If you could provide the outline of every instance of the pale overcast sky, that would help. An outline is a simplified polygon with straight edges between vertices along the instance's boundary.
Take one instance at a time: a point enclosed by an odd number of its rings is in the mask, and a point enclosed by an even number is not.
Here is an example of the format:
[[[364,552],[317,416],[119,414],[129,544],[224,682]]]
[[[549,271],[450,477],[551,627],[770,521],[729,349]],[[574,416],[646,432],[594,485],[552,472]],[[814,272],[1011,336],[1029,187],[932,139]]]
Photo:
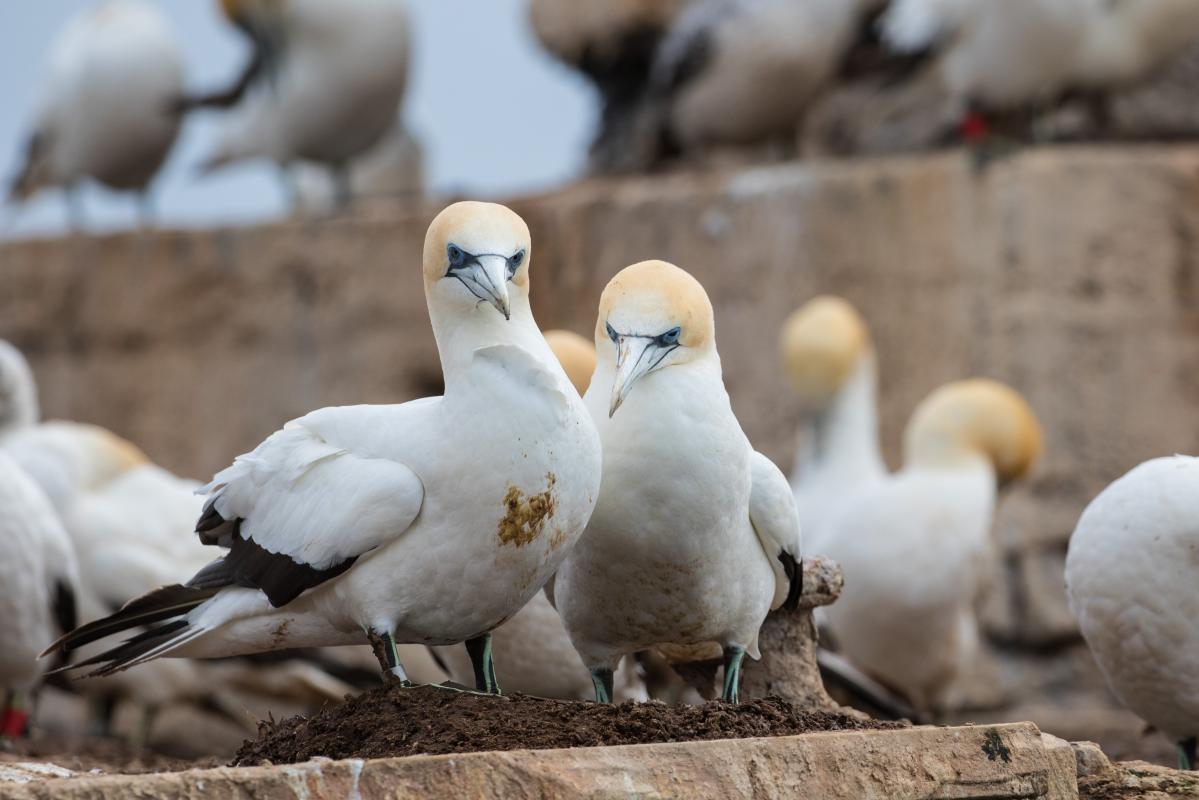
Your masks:
[[[409,0],[416,50],[404,113],[425,147],[427,175],[432,191],[497,196],[549,188],[568,180],[580,171],[597,110],[593,93],[582,79],[541,52],[527,25],[524,0]],[[279,214],[284,204],[279,182],[266,164],[247,165],[200,180],[192,173],[219,118],[209,114],[190,118],[158,183],[156,206],[163,225],[201,225],[222,222],[249,222]],[[70,17],[99,0],[0,0],[0,176],[5,186],[14,173],[32,115],[42,64],[51,40]],[[175,28],[186,55],[189,85],[200,88],[223,84],[236,74],[246,56],[242,40],[220,17],[217,0],[158,0]],[[20,209],[0,207],[0,239],[61,231],[66,217],[60,193],[50,190]],[[132,226],[137,218],[135,200],[93,186],[85,193],[89,228],[103,230]],[[495,122],[484,128],[461,124],[463,108],[471,109],[471,117]]]

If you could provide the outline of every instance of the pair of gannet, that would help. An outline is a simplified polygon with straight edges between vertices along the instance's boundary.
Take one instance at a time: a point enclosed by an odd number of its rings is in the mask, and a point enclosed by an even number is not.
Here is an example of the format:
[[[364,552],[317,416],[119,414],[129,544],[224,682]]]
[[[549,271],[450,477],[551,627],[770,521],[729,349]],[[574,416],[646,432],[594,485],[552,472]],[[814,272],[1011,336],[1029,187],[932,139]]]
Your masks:
[[[210,561],[209,552],[190,533],[204,501],[194,495],[195,483],[177,477],[150,462],[136,446],[97,426],[57,421],[40,423],[36,387],[26,359],[7,342],[0,341],[0,451],[23,468],[46,494],[77,555],[80,574],[76,591],[79,621],[90,622],[117,610],[127,601],[166,582],[185,579]],[[136,736],[144,739],[149,734],[155,714],[162,708],[183,700],[217,708],[242,723],[244,719],[212,679],[208,666],[185,661],[161,662],[135,675],[120,675],[79,685],[94,704],[96,725],[107,730],[117,701],[127,697],[141,705],[142,721]],[[297,679],[295,689],[287,697],[313,702],[341,698],[350,687],[324,675],[312,665],[287,662],[256,669],[255,673],[287,673]],[[231,666],[222,670],[223,676],[235,670]],[[279,694],[272,689],[261,696]]]
[[[657,50],[651,73],[651,101],[664,116],[663,133],[668,147],[690,152],[721,145],[746,145],[779,139],[793,144],[805,111],[842,65],[870,13],[883,4],[881,0],[698,0],[679,15]]]
[[[371,642],[387,678],[406,680],[396,643],[447,645],[466,641],[479,690],[498,692],[489,635],[537,594],[583,531],[598,496],[601,464],[600,443],[591,419],[533,320],[529,299],[531,249],[528,228],[518,216],[503,206],[463,201],[443,210],[431,224],[425,242],[422,268],[426,298],[445,376],[445,395],[396,405],[325,408],[293,421],[214,477],[197,527],[201,540],[227,550],[186,584],[164,587],[61,639],[55,648],[69,651],[109,635],[149,626],[144,632],[80,664],[105,675],[165,655],[211,657],[280,649]]]
[[[904,468],[888,475],[878,450],[875,393],[876,361],[864,321],[842,300],[820,297],[790,317],[781,336],[786,363],[810,415],[805,422],[793,484],[803,521],[812,527],[815,551],[831,557],[841,565],[847,586],[838,602],[825,610],[824,618],[841,652],[861,670],[901,693],[920,710],[940,710],[956,678],[975,666],[981,639],[974,607],[994,571],[995,555],[990,533],[999,485],[1024,475],[1042,448],[1039,426],[1027,403],[1014,390],[996,382],[976,379],[954,382],[937,389],[917,407],[905,432]]]
[[[343,206],[349,199],[349,165],[372,148],[394,126],[405,88],[410,48],[408,19],[402,0],[221,0],[221,7],[226,17],[252,41],[252,56],[235,85],[228,90],[183,101],[184,108],[235,106],[204,166],[213,169],[246,159],[266,158],[285,168],[297,162],[312,162],[329,167],[338,185],[338,200]]]
[[[732,412],[716,348],[713,309],[701,285],[685,271],[664,262],[647,260],[624,269],[609,282],[602,295],[595,330],[598,364],[584,399],[603,441],[604,474],[599,499],[586,531],[554,577],[551,593],[572,641],[595,684],[597,701],[612,698],[614,671],[622,657],[657,646],[719,645],[724,652],[724,700],[737,701],[743,656],[758,657],[758,631],[769,610],[784,605],[795,607],[800,591],[799,522],[791,492],[781,471],[751,446]]]
[[[1199,769],[1196,757],[1199,726],[1199,596],[1196,577],[1199,572],[1199,458],[1175,456],[1146,461],[1107,487],[1084,510],[1069,543],[1065,574],[1070,604],[1082,633],[1113,692],[1124,705],[1177,743],[1181,768]]]
[[[1199,36],[1199,6],[1187,0],[1006,0],[1002,4],[986,0],[893,0],[882,21],[883,37],[893,49],[904,53],[936,51],[936,70],[951,100],[952,112],[959,115],[971,110],[985,113],[1040,110],[1069,92],[1104,93],[1128,87],[1146,78]]]
[[[588,675],[583,669],[559,615],[543,592],[539,592],[513,617],[494,631],[492,641],[494,657],[499,666],[497,676],[505,690],[545,697],[564,699],[586,699],[593,696],[594,688]],[[545,339],[580,396],[586,392],[596,364],[595,347],[587,340],[569,330],[545,331]],[[614,681],[614,701],[649,699],[633,658],[626,658],[618,669]],[[466,653],[458,647],[438,647],[435,653],[447,668],[451,679],[459,684],[469,684],[473,679],[473,667]]]
[[[76,624],[75,594],[79,581],[74,549],[48,498],[16,462],[0,451],[0,539],[3,543],[4,555],[0,561],[0,633],[0,741],[19,737],[26,732],[29,712],[27,693],[38,685],[46,665],[38,660],[38,654],[53,641]]]
[[[179,116],[170,109],[171,102],[183,89],[183,61],[172,31],[154,4],[145,0],[108,0],[74,18],[52,45],[33,130],[27,142],[24,162],[10,190],[12,199],[23,201],[42,188],[61,187],[67,190],[75,224],[81,222],[75,191],[81,182],[89,178],[113,189],[146,192],[171,149],[180,127]]]

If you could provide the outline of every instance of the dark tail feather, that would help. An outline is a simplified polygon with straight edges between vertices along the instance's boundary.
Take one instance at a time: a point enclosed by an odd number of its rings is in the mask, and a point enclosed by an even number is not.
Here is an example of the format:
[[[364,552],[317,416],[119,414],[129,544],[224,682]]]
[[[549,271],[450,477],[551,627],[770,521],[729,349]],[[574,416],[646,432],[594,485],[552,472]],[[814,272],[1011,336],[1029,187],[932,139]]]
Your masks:
[[[178,635],[188,624],[186,620],[178,619],[151,628],[127,640],[121,644],[89,658],[64,668],[65,671],[79,668],[100,665],[98,669],[88,672],[86,677],[97,677],[110,675],[125,668],[141,656]]]
[[[783,566],[785,574],[789,580],[788,593],[782,605],[785,610],[797,610],[803,587],[803,563],[786,551],[781,551],[777,556]]]
[[[42,656],[55,652],[67,652],[115,634],[145,625],[149,625],[183,615],[214,596],[218,590],[214,588],[200,589],[179,585],[170,585],[156,590],[130,601],[117,612],[107,617],[94,621],[67,633],[46,649]]]
[[[851,695],[859,702],[866,704],[871,708],[873,715],[891,719],[908,719],[915,725],[928,724],[928,720],[902,698],[892,691],[863,673],[838,654],[820,648],[817,652],[817,660],[822,678],[826,684],[839,686]]]

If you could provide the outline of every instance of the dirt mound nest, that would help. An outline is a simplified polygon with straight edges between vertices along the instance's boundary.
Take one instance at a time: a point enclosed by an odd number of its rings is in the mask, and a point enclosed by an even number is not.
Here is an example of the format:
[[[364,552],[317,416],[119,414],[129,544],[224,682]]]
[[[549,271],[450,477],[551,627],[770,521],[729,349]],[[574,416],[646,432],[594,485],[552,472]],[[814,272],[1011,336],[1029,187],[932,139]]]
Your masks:
[[[603,705],[590,702],[549,700],[521,695],[489,697],[432,687],[404,688],[389,686],[369,691],[340,705],[326,707],[310,718],[298,717],[261,723],[257,740],[247,741],[237,753],[235,765],[303,762],[317,755],[335,759],[459,753],[494,750],[540,749],[789,735],[817,731],[904,727],[901,723],[873,722],[838,713],[800,711],[781,699],[771,698],[732,705],[716,701],[700,706],[670,706],[657,702]]]

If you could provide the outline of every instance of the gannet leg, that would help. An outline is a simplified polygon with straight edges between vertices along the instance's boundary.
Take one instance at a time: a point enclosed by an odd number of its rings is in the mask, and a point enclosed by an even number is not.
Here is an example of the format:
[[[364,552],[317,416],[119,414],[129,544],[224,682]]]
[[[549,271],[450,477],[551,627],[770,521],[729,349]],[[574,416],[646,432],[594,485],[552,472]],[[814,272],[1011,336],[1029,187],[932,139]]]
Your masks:
[[[353,201],[350,170],[347,164],[339,163],[330,168],[334,191],[334,203],[333,210],[337,213],[343,213],[348,211]]]
[[[1197,748],[1199,748],[1199,738],[1193,737],[1178,741],[1177,745],[1179,760],[1179,769],[1184,770],[1194,770],[1199,766],[1196,762]]]
[[[724,678],[722,699],[728,702],[739,703],[739,687],[741,675],[741,666],[745,653],[745,648],[738,645],[729,645],[724,648]]]
[[[611,703],[613,698],[614,670],[609,667],[598,667],[591,670],[591,676],[595,689],[597,703]]]
[[[490,633],[486,633],[480,636],[467,640],[465,645],[473,665],[476,683],[476,690],[481,693],[492,694],[502,694],[496,676],[492,653],[492,637]]]
[[[396,683],[406,687],[413,685],[402,666],[399,659],[395,641],[390,632],[379,633],[373,630],[367,630],[368,640],[380,665],[385,683]]]

